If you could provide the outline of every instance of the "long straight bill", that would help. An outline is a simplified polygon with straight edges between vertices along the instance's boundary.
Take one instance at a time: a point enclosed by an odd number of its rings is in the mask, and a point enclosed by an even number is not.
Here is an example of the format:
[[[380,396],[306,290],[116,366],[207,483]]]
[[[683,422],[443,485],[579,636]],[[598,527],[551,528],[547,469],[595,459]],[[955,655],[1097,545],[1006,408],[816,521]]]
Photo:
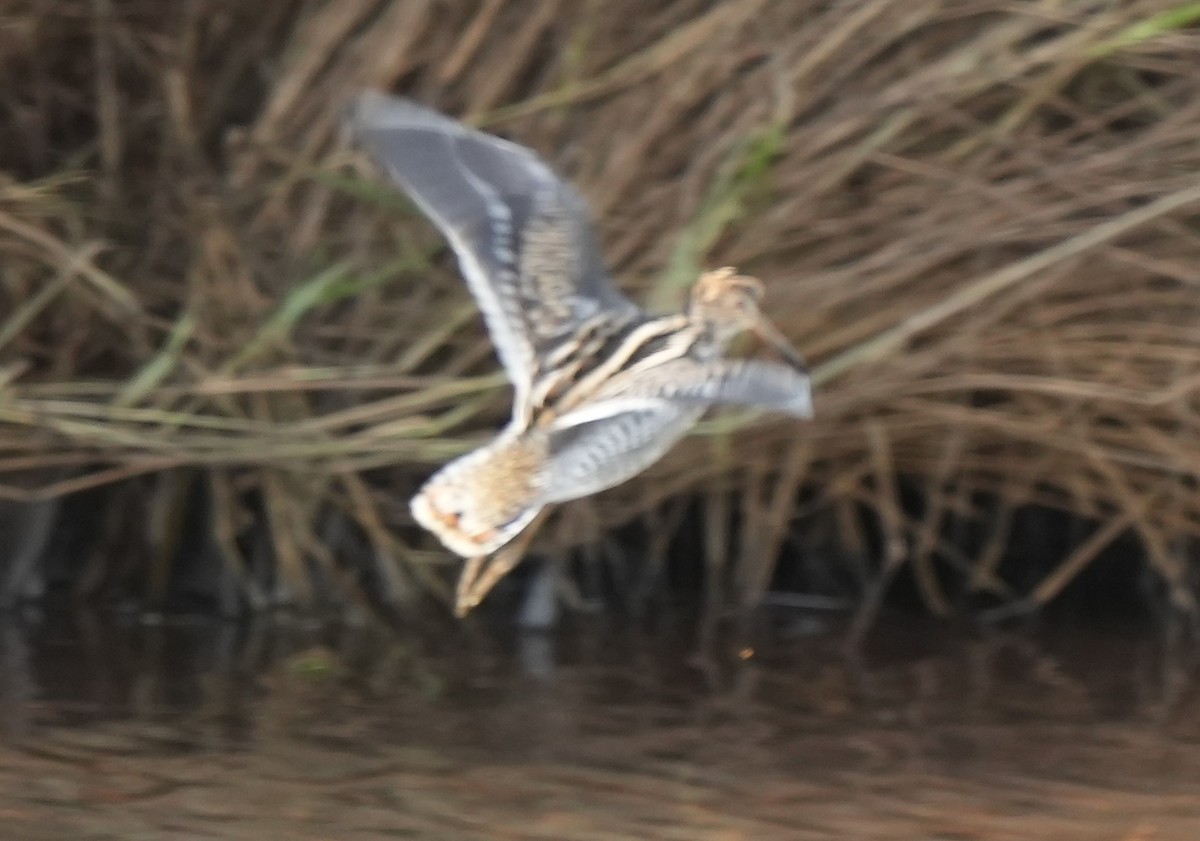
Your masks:
[[[764,316],[760,314],[752,328],[753,332],[768,345],[772,347],[793,367],[801,374],[808,375],[808,366],[805,359],[786,337]]]

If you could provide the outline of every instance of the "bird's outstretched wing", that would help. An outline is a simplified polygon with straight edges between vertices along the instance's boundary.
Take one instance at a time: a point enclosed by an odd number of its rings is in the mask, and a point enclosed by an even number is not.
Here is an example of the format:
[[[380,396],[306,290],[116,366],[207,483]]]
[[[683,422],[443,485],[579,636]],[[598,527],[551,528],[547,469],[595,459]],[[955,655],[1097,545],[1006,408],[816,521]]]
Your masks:
[[[604,267],[584,201],[531,150],[473,129],[406,99],[369,91],[358,98],[349,117],[355,134],[449,241],[459,260],[461,270],[482,311],[500,359],[514,385],[518,411],[528,397],[537,360],[585,320],[603,310],[634,314],[639,310],[615,288]]]
[[[805,418],[813,415],[809,378],[791,366],[759,360],[717,360],[705,363],[691,358],[680,358],[627,377],[615,377],[597,392],[594,399],[554,420],[549,429],[549,460],[544,472],[543,498],[550,503],[589,495],[627,481],[657,461],[688,431],[708,408],[723,405],[763,409]]]
[[[618,485],[642,472],[663,457],[698,420],[704,411],[663,399],[625,399],[617,406],[609,406],[598,412],[567,413],[549,432],[549,459],[542,473],[541,500],[547,504],[581,498]]]
[[[613,377],[596,392],[591,404],[565,416],[603,413],[606,405],[617,412],[623,401],[666,400],[681,406],[703,408],[721,405],[761,409],[803,418],[812,417],[811,383],[808,376],[794,366],[756,359],[721,359],[705,361],[689,357],[680,357],[652,367]]]

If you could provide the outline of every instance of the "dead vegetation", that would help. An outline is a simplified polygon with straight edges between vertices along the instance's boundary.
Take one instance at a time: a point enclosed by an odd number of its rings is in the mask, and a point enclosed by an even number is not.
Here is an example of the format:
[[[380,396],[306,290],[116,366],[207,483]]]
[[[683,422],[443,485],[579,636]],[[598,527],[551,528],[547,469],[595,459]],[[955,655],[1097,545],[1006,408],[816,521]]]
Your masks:
[[[641,518],[652,538],[636,567],[656,570],[687,505],[705,505],[710,580],[734,585],[734,602],[756,603],[789,540],[844,559],[884,550],[868,589],[868,611],[899,568],[910,566],[930,608],[945,613],[958,593],[983,592],[1020,604],[1047,602],[1112,541],[1134,533],[1177,605],[1191,605],[1187,548],[1200,527],[1200,426],[1195,386],[1200,382],[1200,75],[1200,4],[1166,0],[990,2],[884,0],[856,3],[679,0],[289,1],[187,3],[15,0],[0,13],[0,496],[19,507],[103,484],[103,535],[141,546],[158,593],[189,517],[200,509],[212,555],[250,605],[355,596],[363,579],[390,602],[427,589],[446,595],[445,558],[409,522],[405,500],[433,465],[478,443],[503,421],[508,397],[477,315],[436,233],[380,182],[338,131],[343,105],[364,86],[401,91],[537,148],[578,184],[591,203],[618,281],[653,306],[675,306],[700,266],[732,264],[767,279],[771,313],[816,365],[818,419],[811,425],[718,417],[643,479],[565,510],[543,537],[611,556],[610,526]],[[1061,508],[1096,522],[1031,594],[1012,591],[998,567],[1015,512],[1030,504]],[[77,584],[82,596],[117,574],[100,539]],[[863,531],[861,508],[874,510],[882,541]],[[917,489],[919,505],[902,499],[901,484]]]

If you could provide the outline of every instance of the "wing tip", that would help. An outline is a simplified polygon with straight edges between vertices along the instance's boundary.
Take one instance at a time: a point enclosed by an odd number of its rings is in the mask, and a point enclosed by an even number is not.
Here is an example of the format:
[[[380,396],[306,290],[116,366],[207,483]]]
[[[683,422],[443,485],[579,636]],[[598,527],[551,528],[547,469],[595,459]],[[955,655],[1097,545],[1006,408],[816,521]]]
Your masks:
[[[804,383],[790,409],[789,414],[801,420],[811,420],[815,417],[811,380],[807,374],[802,374]]]
[[[346,109],[344,121],[355,136],[360,136],[366,132],[422,126],[437,126],[458,125],[454,121],[431,109],[405,97],[393,95],[377,89],[367,89],[357,94]]]

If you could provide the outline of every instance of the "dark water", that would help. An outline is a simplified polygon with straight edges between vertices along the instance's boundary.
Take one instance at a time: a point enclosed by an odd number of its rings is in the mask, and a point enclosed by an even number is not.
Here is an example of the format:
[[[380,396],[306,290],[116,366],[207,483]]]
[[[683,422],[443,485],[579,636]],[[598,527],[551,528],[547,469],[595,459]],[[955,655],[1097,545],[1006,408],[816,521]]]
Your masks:
[[[733,644],[700,661],[684,632],[641,635],[591,625],[554,637],[498,639],[471,625],[405,636],[368,628],[314,629],[296,623],[241,627],[202,622],[156,628],[77,616],[11,623],[0,630],[0,839],[491,839],[862,839],[1195,841],[1200,838],[1200,699],[1190,652],[1174,650],[1148,629],[1132,627],[981,636],[942,624],[882,624],[860,658],[844,658],[837,627],[777,637],[752,651]]]

